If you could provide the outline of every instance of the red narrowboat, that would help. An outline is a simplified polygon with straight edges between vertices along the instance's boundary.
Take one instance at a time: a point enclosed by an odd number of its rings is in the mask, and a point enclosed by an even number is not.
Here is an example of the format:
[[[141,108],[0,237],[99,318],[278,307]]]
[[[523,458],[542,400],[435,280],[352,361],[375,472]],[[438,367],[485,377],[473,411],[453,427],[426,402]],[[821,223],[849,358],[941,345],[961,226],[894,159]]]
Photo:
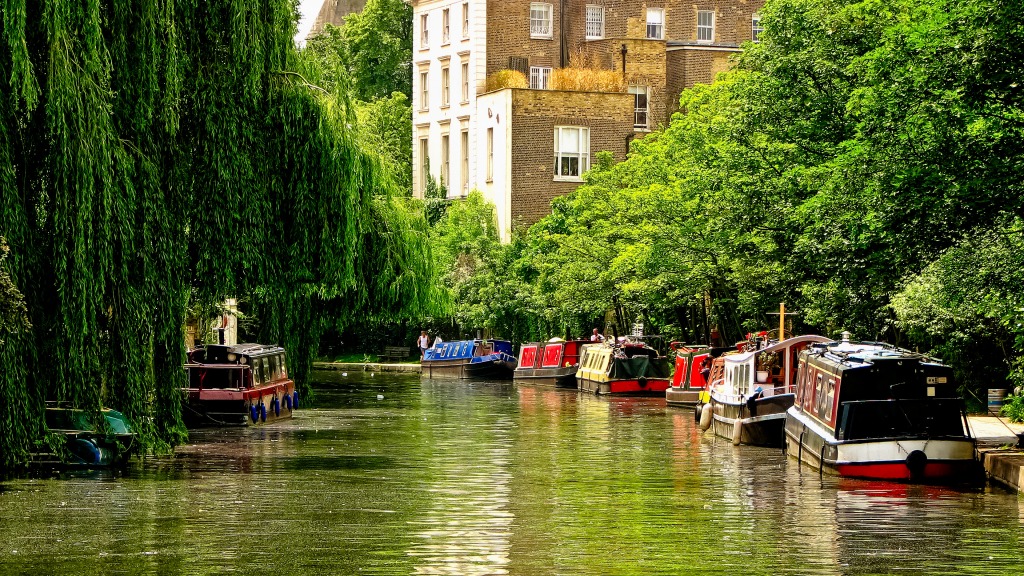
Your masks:
[[[191,426],[210,425],[242,426],[291,417],[299,402],[299,396],[294,383],[288,375],[285,349],[280,347],[255,344],[209,345],[191,350],[188,354],[188,385],[183,413],[186,423]]]
[[[813,346],[800,355],[795,404],[788,410],[785,431],[787,452],[800,461],[824,472],[846,477],[899,481],[930,482],[970,481],[978,477],[980,466],[975,459],[975,440],[971,435],[964,402],[959,396],[952,369],[931,358],[886,344],[873,342],[851,342],[847,332],[842,341]]]
[[[583,346],[590,343],[584,340],[572,340],[566,341],[558,338],[544,342],[525,343],[521,346],[518,365],[513,375],[514,380],[524,383],[560,387],[577,388],[576,375]]]
[[[717,356],[710,347],[702,345],[684,345],[674,341],[669,347],[675,351],[675,368],[670,387],[666,390],[666,404],[674,406],[693,406],[701,402],[701,394],[706,387],[713,357]]]

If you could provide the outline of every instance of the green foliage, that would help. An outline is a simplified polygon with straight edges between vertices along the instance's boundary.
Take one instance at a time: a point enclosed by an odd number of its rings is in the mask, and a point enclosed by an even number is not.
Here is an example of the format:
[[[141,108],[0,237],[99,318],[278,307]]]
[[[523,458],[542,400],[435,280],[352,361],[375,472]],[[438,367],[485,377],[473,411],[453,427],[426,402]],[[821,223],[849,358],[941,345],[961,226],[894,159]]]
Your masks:
[[[715,327],[727,343],[778,321],[769,315],[781,301],[800,313],[794,330],[835,335],[844,328],[865,339],[882,339],[936,353],[954,365],[965,385],[975,390],[1019,372],[1024,352],[1019,216],[1024,210],[1024,61],[1016,56],[1024,45],[1024,15],[1014,3],[1003,0],[901,0],[897,1],[777,0],[763,7],[761,43],[747,45],[734,67],[709,86],[697,86],[681,94],[681,110],[666,128],[633,143],[627,160],[617,164],[600,155],[581,188],[552,202],[552,213],[497,250],[459,250],[470,255],[455,286],[457,309],[468,309],[466,320],[491,328],[510,321],[554,334],[598,321],[611,310],[621,330],[639,318],[651,331],[686,340],[706,341]]]
[[[387,98],[394,92],[400,92],[411,99],[412,79],[411,71],[412,49],[412,6],[402,0],[368,0],[362,12],[350,15],[346,18],[342,32],[347,42],[347,61],[353,80],[352,85],[356,98],[365,101]]]
[[[407,96],[400,92],[394,92],[389,96],[369,102],[356,102],[355,107],[359,124],[360,146],[364,151],[372,151],[380,156],[382,167],[389,173],[397,192],[405,196],[410,196],[412,189],[412,122],[411,105]]]
[[[28,318],[23,296],[13,283],[8,272],[4,269],[3,265],[9,253],[9,249],[4,239],[0,236],[0,344],[4,334],[17,333],[31,328]]]
[[[8,2],[0,35],[0,232],[13,248],[2,269],[23,292],[32,330],[15,333],[0,345],[0,468],[8,469],[24,461],[33,442],[43,438],[42,409],[45,398],[93,411],[106,404],[123,412],[149,448],[159,450],[184,440],[179,393],[183,380],[185,314],[235,296],[250,300],[260,339],[288,347],[299,386],[308,386],[307,376],[323,330],[356,314],[387,317],[429,313],[437,300],[423,215],[395,194],[395,176],[383,168],[382,156],[364,151],[342,79],[324,89],[330,70],[292,45],[296,17],[291,0],[187,2],[133,0],[127,3],[51,1],[44,3]]]
[[[1014,394],[1007,397],[1000,412],[1012,422],[1019,423],[1024,422],[1024,395],[1018,394]]]

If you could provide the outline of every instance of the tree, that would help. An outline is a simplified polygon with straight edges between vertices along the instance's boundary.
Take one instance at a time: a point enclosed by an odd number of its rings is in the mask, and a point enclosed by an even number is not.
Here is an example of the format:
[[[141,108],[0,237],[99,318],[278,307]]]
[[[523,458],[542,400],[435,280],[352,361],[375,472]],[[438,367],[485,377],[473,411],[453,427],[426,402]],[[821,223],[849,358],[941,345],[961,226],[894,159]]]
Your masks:
[[[349,15],[346,19],[343,28],[343,34],[347,42],[347,62],[353,81],[354,96],[364,102],[388,97],[394,92],[400,92],[411,99],[412,81],[411,71],[412,51],[412,6],[402,0],[369,0],[362,12]]]
[[[147,447],[160,450],[183,440],[180,390],[184,383],[184,321],[190,294],[197,306],[237,295],[251,301],[260,339],[287,347],[292,375],[304,387],[322,331],[330,324],[356,315],[406,316],[430,311],[435,295],[424,220],[396,195],[379,157],[359,147],[356,118],[342,89],[324,90],[321,68],[293,47],[295,14],[292,0],[183,3],[135,0],[126,3],[16,0],[6,8],[0,44],[0,208],[0,232],[13,247],[4,268],[23,293],[32,327],[0,343],[0,469],[23,464],[34,442],[44,437],[43,400],[55,400],[92,411],[99,423],[99,407],[107,404],[125,413]]]

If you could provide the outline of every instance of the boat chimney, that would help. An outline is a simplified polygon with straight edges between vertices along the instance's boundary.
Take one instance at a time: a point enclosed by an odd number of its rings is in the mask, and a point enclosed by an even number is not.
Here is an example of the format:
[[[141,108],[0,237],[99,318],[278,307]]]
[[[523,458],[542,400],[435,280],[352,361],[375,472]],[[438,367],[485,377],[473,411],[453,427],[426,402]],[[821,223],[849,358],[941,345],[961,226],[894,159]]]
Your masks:
[[[841,341],[844,343],[849,343],[852,335],[849,331],[843,331],[841,334]]]

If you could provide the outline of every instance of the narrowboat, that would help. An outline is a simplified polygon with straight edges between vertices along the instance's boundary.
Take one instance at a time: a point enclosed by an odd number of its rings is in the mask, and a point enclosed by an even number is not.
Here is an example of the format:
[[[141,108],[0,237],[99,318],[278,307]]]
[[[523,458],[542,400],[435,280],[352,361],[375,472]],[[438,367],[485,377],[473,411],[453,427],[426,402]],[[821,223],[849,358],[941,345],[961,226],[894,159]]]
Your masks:
[[[421,361],[422,375],[432,378],[490,379],[511,379],[518,361],[512,354],[512,345],[509,341],[488,339],[445,342],[427,349]]]
[[[793,390],[799,353],[815,342],[829,342],[828,338],[815,335],[803,335],[776,342],[765,339],[752,346],[740,346],[738,351],[721,356],[713,361],[708,390],[709,401],[701,407],[700,423],[701,429],[713,428],[716,435],[729,439],[736,445],[781,446],[783,442],[783,430],[786,419],[786,412],[796,399]]]
[[[136,437],[124,415],[114,409],[102,408],[98,414],[103,417],[102,431],[93,422],[93,414],[86,410],[61,406],[53,402],[47,402],[45,410],[45,420],[48,431],[62,439],[62,445],[56,446],[47,445],[44,450],[31,454],[31,465],[45,467],[100,468],[110,468],[123,466],[139,447]]]
[[[671,406],[695,406],[702,402],[702,394],[705,392],[713,360],[724,352],[734,351],[736,347],[718,348],[713,348],[703,345],[689,345],[673,342],[670,347],[675,353],[675,365],[671,383],[666,392],[666,403]]]
[[[299,404],[299,395],[293,380],[289,378],[285,350],[279,346],[254,344],[208,345],[191,350],[188,354],[189,363],[185,365],[188,376],[183,416],[188,426],[218,425],[245,426],[291,417]]]
[[[522,383],[571,388],[577,388],[576,375],[583,346],[590,343],[584,340],[564,340],[555,337],[547,342],[535,342],[521,344],[518,365],[513,374],[514,379]]]
[[[964,401],[958,395],[952,369],[934,359],[886,344],[873,342],[851,342],[847,332],[840,341],[812,346],[799,357],[796,403],[788,410],[785,431],[787,452],[798,460],[825,473],[856,478],[933,483],[976,479],[980,466],[975,460],[975,441],[970,432]]]
[[[579,390],[596,394],[651,395],[663,395],[669,386],[670,366],[668,360],[654,349],[641,342],[627,340],[617,344],[605,343],[587,344],[583,346],[579,369],[576,375]]]

